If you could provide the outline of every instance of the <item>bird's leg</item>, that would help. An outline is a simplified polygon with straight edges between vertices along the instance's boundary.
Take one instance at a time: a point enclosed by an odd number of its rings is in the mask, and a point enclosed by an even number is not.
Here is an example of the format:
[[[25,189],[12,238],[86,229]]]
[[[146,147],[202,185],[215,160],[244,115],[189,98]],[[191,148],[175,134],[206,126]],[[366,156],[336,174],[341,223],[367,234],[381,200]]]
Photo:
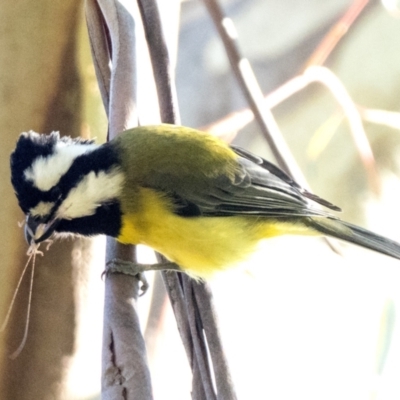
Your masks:
[[[118,259],[112,259],[106,263],[106,268],[103,274],[108,275],[114,273],[119,273],[132,276],[136,276],[141,283],[141,287],[140,288],[141,292],[140,296],[144,295],[148,289],[149,285],[144,273],[150,271],[181,271],[178,265],[172,262],[167,262],[151,264],[136,263],[131,261],[127,261]]]

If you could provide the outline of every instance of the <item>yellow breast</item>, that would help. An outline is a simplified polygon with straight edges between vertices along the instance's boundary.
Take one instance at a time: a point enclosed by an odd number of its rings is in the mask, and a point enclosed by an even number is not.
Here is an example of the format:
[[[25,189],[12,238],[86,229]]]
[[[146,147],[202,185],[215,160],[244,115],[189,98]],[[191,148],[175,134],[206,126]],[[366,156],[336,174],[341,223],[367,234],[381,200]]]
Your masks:
[[[133,213],[126,209],[123,218],[123,225],[118,240],[126,244],[144,244],[151,247],[179,265],[188,274],[196,277],[207,278],[214,272],[228,267],[242,260],[255,250],[256,245],[261,239],[282,234],[288,232],[288,224],[275,221],[269,221],[265,218],[261,217],[234,216],[230,217],[182,217],[172,213],[172,206],[168,199],[160,193],[149,189],[141,188],[137,194],[140,199],[140,205]]]

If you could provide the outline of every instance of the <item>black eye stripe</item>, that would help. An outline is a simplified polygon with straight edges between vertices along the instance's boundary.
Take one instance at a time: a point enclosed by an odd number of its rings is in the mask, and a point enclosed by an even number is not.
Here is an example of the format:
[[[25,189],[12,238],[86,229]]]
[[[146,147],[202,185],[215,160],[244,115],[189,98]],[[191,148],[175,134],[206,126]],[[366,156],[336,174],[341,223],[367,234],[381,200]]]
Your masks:
[[[38,189],[31,184],[27,183],[21,191],[17,193],[19,204],[25,214],[29,212],[29,210],[35,207],[41,202],[48,202],[55,203],[59,205],[63,199],[61,195],[61,191],[57,188],[57,191],[53,188],[48,191],[42,191]]]
[[[73,188],[77,186],[89,173],[93,172],[97,174],[101,171],[108,171],[113,167],[119,165],[119,158],[111,145],[103,145],[94,150],[76,157],[68,171],[61,177],[57,185],[47,191],[43,191],[34,186],[32,182],[27,180],[24,174],[25,170],[31,166],[33,161],[39,156],[46,156],[52,154],[58,139],[57,135],[38,135],[25,137],[23,135],[18,143],[17,148],[11,157],[12,182],[21,208],[25,214],[41,202],[54,202],[55,205],[50,213],[54,215],[57,209]],[[46,140],[46,145],[35,143]]]
[[[93,172],[97,174],[102,171],[108,171],[113,167],[119,164],[119,159],[116,153],[111,146],[106,144],[91,152],[78,156],[74,161],[69,169],[61,178],[57,186],[61,192],[64,199],[72,188],[76,187],[89,173]]]

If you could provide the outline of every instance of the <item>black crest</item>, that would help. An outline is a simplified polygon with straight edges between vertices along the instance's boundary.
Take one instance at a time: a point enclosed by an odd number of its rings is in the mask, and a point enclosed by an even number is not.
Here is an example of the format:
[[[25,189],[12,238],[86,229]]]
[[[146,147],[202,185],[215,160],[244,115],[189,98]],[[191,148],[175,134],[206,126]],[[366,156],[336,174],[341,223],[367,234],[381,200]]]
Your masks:
[[[32,183],[26,180],[24,175],[24,171],[31,166],[38,157],[46,157],[54,153],[57,142],[63,142],[66,144],[89,144],[94,142],[90,140],[83,140],[79,138],[74,139],[67,137],[60,137],[58,132],[53,132],[49,135],[36,133],[32,131],[21,133],[17,142],[16,147],[10,158],[11,176],[11,181],[17,196],[20,206],[26,214],[30,207],[34,206],[41,200],[43,200],[43,192],[33,186]]]

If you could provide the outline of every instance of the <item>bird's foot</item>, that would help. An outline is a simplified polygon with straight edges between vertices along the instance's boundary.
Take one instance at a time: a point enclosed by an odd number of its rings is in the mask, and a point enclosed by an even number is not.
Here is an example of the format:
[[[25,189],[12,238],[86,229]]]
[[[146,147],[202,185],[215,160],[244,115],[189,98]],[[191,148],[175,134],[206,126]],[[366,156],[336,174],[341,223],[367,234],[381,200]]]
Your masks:
[[[127,261],[118,259],[112,259],[106,263],[106,268],[102,275],[107,275],[114,273],[119,273],[132,276],[136,276],[141,283],[140,290],[141,291],[140,296],[144,295],[149,288],[149,284],[145,276],[144,272],[153,271],[163,271],[167,270],[174,271],[181,271],[178,265],[172,262],[167,262],[154,264],[150,264],[136,263],[131,261]]]

